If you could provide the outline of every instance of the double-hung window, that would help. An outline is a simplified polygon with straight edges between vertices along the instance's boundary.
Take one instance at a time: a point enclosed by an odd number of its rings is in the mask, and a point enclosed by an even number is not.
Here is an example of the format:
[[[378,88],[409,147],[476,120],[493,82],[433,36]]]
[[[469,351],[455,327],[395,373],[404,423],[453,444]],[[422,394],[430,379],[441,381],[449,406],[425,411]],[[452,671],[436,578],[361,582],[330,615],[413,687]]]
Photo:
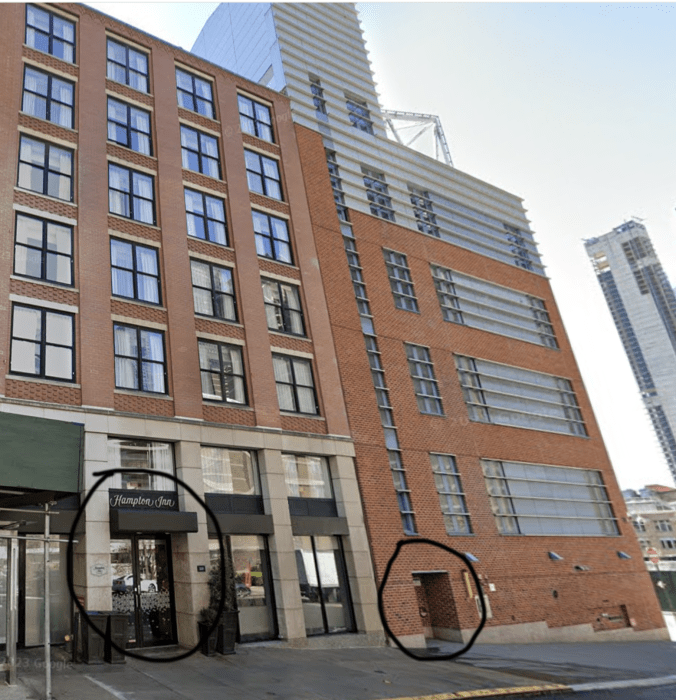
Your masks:
[[[191,260],[191,273],[195,313],[230,321],[237,321],[233,278],[231,269],[215,265],[198,260]]]
[[[283,219],[254,210],[252,210],[253,226],[255,234],[257,254],[264,257],[291,264],[292,260],[289,231],[287,221]]]
[[[181,125],[181,140],[182,162],[183,168],[204,174],[220,180],[220,161],[218,149],[218,142],[216,138],[183,125]]]
[[[17,213],[16,222],[16,235],[14,265],[15,274],[65,285],[73,285],[73,232],[72,227],[48,220]]]
[[[245,150],[245,159],[248,183],[250,191],[265,195],[275,199],[282,200],[281,179],[278,161],[267,157],[253,151]]]
[[[429,349],[423,346],[405,343],[406,353],[419,409],[421,413],[437,415],[443,415],[443,408],[440,394]]]
[[[370,134],[374,134],[373,124],[367,102],[356,98],[347,98],[346,103],[349,121],[353,127]]]
[[[112,295],[119,296],[155,304],[160,304],[160,287],[158,257],[157,251],[155,248],[112,238],[111,245]]]
[[[155,393],[166,393],[166,365],[164,339],[164,333],[160,331],[114,323],[115,388],[127,389]]]
[[[244,370],[241,347],[236,346],[199,340],[199,354],[202,390],[202,395],[204,399],[242,405],[246,405],[246,398],[244,376]]]
[[[74,84],[61,78],[26,65],[24,71],[23,95],[22,100],[22,111],[33,116],[67,128],[73,128]]]
[[[151,132],[151,120],[149,112],[109,97],[107,106],[108,124],[108,140],[135,151],[147,155],[152,155]]]
[[[26,44],[33,48],[68,62],[74,63],[75,47],[75,23],[67,20],[59,15],[32,5],[26,5]]]
[[[214,120],[214,106],[212,86],[210,82],[193,74],[180,69],[176,68],[177,97],[179,106],[197,113]]]
[[[109,163],[109,212],[144,223],[153,225],[155,221],[154,208],[154,178],[150,175]]]
[[[368,200],[370,204],[370,210],[373,215],[391,221],[395,221],[395,215],[384,174],[362,166],[363,181],[365,186]]]
[[[272,127],[272,123],[271,112],[269,107],[242,95],[238,95],[238,101],[240,120],[240,125],[243,132],[269,142],[274,142]]]
[[[311,75],[309,77],[311,94],[316,113],[323,115],[327,115],[326,100],[324,97],[324,91],[319,78]]]
[[[311,361],[291,356],[273,354],[273,365],[280,411],[286,411],[314,415],[318,414],[318,405],[314,385]]]
[[[463,535],[472,533],[469,515],[461,482],[455,459],[452,455],[442,454],[430,454],[433,474],[446,530],[449,535]]]
[[[185,188],[184,192],[188,235],[222,245],[228,245],[226,223],[225,208],[223,200],[200,192]]]
[[[389,250],[384,249],[383,252],[395,306],[400,309],[416,312],[418,311],[418,306],[409,268],[407,263],[407,259],[404,254]]]
[[[67,201],[72,201],[73,151],[23,135],[20,141],[18,181],[19,187]]]
[[[413,207],[414,215],[417,221],[417,227],[419,231],[436,237],[440,237],[439,228],[434,211],[431,197],[428,191],[409,186],[410,196],[410,200]]]
[[[12,373],[47,379],[72,382],[75,378],[74,339],[74,315],[17,304],[13,304],[10,369]]]
[[[148,92],[148,56],[144,53],[138,51],[127,45],[108,39],[107,44],[107,78],[126,85],[141,92]]]
[[[305,336],[298,286],[284,283],[275,280],[262,278],[262,285],[268,326],[270,330],[296,335]]]

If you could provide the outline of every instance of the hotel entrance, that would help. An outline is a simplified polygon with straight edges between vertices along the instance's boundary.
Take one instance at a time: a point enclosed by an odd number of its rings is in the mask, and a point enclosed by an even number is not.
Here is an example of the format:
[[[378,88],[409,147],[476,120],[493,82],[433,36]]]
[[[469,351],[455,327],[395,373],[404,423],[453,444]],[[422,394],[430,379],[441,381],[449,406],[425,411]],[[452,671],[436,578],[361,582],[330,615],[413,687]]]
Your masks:
[[[127,648],[136,648],[156,646],[176,643],[175,607],[173,597],[170,538],[166,536],[145,535],[141,534],[118,539],[111,539],[112,611],[119,613],[126,613],[128,617]]]

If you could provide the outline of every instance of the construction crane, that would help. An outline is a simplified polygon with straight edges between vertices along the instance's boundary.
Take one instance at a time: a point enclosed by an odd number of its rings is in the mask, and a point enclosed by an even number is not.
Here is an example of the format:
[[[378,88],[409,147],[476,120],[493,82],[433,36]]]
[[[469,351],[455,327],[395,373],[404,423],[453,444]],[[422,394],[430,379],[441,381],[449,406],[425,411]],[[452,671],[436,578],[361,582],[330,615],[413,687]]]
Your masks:
[[[410,147],[423,135],[432,131],[434,139],[434,158],[453,167],[452,159],[440,119],[436,115],[390,110],[382,110],[382,115],[394,138],[400,144]],[[417,129],[413,135],[403,133],[403,129]],[[395,126],[395,121],[402,124]]]

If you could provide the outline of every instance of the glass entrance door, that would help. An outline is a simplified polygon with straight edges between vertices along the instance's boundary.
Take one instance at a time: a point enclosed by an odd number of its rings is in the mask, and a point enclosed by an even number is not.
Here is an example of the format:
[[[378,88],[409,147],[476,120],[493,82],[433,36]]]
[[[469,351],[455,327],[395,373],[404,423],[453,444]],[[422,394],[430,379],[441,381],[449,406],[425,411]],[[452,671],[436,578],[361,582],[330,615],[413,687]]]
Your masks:
[[[128,630],[127,647],[145,647],[176,643],[174,607],[170,565],[170,546],[168,538],[137,535],[124,539],[111,540],[112,602],[113,612],[127,613],[128,617]]]

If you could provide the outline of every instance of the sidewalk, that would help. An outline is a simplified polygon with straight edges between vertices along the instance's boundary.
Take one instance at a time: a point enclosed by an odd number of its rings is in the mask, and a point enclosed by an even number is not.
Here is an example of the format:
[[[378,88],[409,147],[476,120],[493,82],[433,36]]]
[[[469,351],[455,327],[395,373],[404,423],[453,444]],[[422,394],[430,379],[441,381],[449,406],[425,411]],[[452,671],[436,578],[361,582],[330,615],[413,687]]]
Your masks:
[[[448,698],[450,693],[512,689],[557,684],[570,684],[665,677],[673,674],[676,667],[676,644],[664,642],[587,644],[499,645],[477,645],[457,661],[415,662],[393,648],[315,649],[289,649],[275,643],[239,646],[236,655],[207,658],[199,654],[177,663],[156,664],[129,659],[125,665],[72,665],[61,649],[54,649],[53,674],[53,697],[57,700],[206,700],[233,697],[242,700],[378,700],[437,696],[439,700]],[[0,686],[0,699],[5,700],[41,700],[44,696],[44,670],[42,649],[20,651],[19,685],[14,688]],[[429,645],[440,653],[447,653],[458,646],[435,640]],[[173,649],[155,653],[159,656],[170,656],[179,652]]]

